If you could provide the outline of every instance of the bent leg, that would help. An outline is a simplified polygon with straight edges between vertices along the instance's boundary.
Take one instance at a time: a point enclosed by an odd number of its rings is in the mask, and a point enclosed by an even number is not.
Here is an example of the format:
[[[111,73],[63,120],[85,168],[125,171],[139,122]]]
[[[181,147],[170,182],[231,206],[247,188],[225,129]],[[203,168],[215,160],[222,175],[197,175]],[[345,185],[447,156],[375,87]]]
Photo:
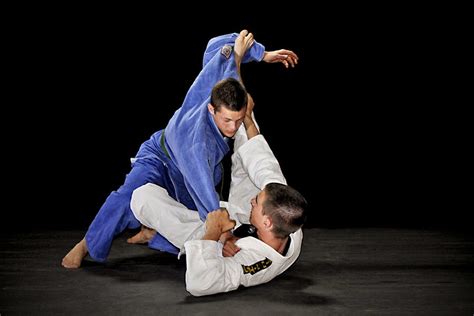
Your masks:
[[[116,191],[111,194],[101,208],[93,221],[89,227],[85,237],[87,248],[91,257],[96,261],[102,262],[106,260],[110,250],[112,242],[115,236],[124,231],[127,227],[132,228],[137,228],[141,224],[131,215],[129,205],[131,194],[126,194],[129,190],[133,191],[134,190],[127,186],[122,192]]]
[[[145,226],[153,229],[158,232],[149,243],[150,248],[177,254],[187,240],[196,239],[204,234],[205,227],[199,216],[198,212],[187,209],[184,205],[171,198],[165,189],[152,183],[148,183],[134,191],[131,202],[131,206],[136,218]]]
[[[133,191],[137,188],[149,182],[160,182],[161,175],[159,167],[148,161],[144,162],[136,163],[126,178],[125,182],[118,190],[111,193],[99,211],[97,215],[91,224],[86,234],[86,238],[87,248],[91,257],[95,260],[101,262],[105,261],[109,253],[114,237],[128,228],[138,228],[140,224],[133,214],[130,207],[130,202]]]
[[[82,261],[88,252],[93,259],[100,262],[104,262],[109,253],[112,242],[115,236],[127,228],[137,228],[141,225],[136,219],[130,209],[130,203],[131,195],[134,189],[148,182],[155,182],[160,183],[164,168],[159,161],[148,160],[147,162],[135,163],[131,171],[126,177],[125,183],[116,191],[112,192],[104,203],[91,224],[84,238],[63,258],[62,265],[67,268],[76,268],[80,267]]]

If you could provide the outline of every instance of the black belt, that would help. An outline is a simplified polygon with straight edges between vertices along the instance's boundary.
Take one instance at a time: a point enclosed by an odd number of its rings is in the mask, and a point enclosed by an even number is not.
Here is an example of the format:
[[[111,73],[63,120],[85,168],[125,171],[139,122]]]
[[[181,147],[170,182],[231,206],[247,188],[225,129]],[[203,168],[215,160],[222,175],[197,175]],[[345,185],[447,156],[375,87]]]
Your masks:
[[[165,130],[163,130],[163,131],[160,138],[160,145],[165,154],[168,158],[168,159],[172,159],[171,158],[166,148],[165,143]]]

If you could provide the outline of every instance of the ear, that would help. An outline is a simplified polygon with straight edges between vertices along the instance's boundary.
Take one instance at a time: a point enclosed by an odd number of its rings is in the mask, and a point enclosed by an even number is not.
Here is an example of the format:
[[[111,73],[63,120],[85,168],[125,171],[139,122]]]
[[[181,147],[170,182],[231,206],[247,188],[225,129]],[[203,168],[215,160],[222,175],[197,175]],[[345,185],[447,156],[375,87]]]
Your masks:
[[[212,114],[210,115],[215,115],[215,110],[214,106],[210,103],[208,103],[208,111]]]
[[[272,218],[271,220],[270,216],[264,215],[264,219],[263,222],[264,228],[268,231],[270,231],[272,229],[273,225]]]

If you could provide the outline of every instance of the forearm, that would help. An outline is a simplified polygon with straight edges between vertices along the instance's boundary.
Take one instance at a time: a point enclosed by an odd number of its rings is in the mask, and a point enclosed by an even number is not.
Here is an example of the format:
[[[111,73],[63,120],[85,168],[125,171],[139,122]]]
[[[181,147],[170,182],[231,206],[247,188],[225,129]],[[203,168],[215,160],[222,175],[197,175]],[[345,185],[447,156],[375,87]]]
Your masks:
[[[244,120],[244,124],[248,140],[255,136],[259,134],[259,132],[257,128],[255,123],[252,118],[251,115],[246,115],[245,119]]]
[[[238,153],[241,159],[242,167],[246,171],[251,183],[261,190],[265,187],[265,185],[271,182],[286,184],[286,180],[283,175],[279,164],[263,135],[258,135],[247,141],[243,146],[239,148]]]
[[[186,280],[186,290],[195,296],[201,296],[230,291],[238,288],[240,284],[240,279],[242,275],[242,268],[240,263],[233,258],[224,258],[221,256],[220,249],[217,243],[201,240],[188,241],[185,245],[187,269],[185,278]]]
[[[203,57],[203,67],[218,53],[221,51],[223,46],[228,45],[233,46],[237,37],[238,37],[239,33],[232,33],[215,37],[210,40],[207,45],[206,50]],[[262,61],[264,56],[265,50],[265,46],[255,40],[254,45],[244,54],[242,62],[247,63],[254,61],[258,62]]]
[[[209,149],[203,146],[196,146],[189,150],[183,149],[180,151],[181,155],[180,159],[176,161],[182,166],[181,171],[184,177],[185,186],[195,205],[199,215],[202,221],[205,222],[208,214],[211,211],[219,208],[219,199],[215,190],[215,186],[213,180],[214,177],[213,170],[209,167],[217,165]],[[197,144],[206,135],[201,134],[199,136],[194,138]],[[189,160],[189,157],[193,157],[194,161]],[[183,153],[188,154],[183,158]],[[187,143],[191,148],[191,145],[188,141]]]
[[[204,240],[208,240],[217,241],[219,240],[221,235],[222,235],[221,229],[217,227],[211,227],[207,229],[206,232],[202,238]]]

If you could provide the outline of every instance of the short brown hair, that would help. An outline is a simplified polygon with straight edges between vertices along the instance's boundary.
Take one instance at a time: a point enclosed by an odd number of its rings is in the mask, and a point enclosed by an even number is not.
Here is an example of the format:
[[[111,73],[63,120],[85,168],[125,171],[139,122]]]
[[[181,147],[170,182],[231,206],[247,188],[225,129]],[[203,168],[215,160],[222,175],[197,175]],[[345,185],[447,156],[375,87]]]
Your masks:
[[[296,190],[289,186],[277,183],[270,183],[265,186],[264,190],[266,193],[266,199],[263,205],[263,213],[271,218],[274,226],[272,231],[275,236],[279,238],[284,238],[299,229],[305,222],[307,217],[306,213],[307,203],[306,199]]]
[[[223,106],[232,111],[241,111],[247,104],[248,99],[246,90],[244,86],[237,80],[235,78],[229,77],[218,82],[213,88],[211,94],[211,103],[215,110],[219,111],[220,107]]]

